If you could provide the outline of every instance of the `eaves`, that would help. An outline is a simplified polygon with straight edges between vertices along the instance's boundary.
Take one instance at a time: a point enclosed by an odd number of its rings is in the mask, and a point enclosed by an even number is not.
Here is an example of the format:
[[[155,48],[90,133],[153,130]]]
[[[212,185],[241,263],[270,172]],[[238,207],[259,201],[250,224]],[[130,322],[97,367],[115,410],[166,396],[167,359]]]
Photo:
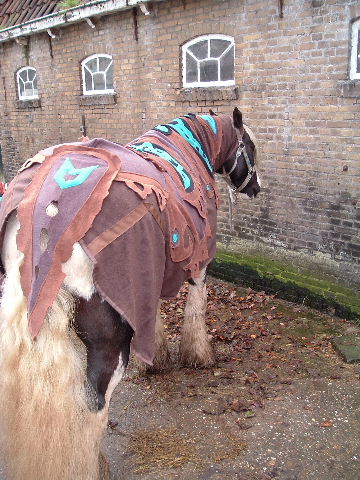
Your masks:
[[[151,14],[151,4],[164,1],[166,0],[97,0],[79,6],[57,12],[25,22],[21,24],[6,28],[0,31],[0,43],[46,31],[52,36],[51,29],[56,28],[63,27],[86,20],[91,26],[91,18],[127,10],[131,9],[135,7],[140,7],[144,14]]]

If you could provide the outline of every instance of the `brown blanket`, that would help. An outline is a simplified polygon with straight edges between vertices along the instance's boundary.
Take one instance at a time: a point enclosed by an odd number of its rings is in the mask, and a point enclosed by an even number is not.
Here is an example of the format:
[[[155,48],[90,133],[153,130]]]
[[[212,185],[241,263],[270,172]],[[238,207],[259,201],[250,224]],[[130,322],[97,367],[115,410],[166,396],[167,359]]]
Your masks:
[[[237,146],[236,138],[232,133],[230,117],[197,117],[190,115],[156,127],[125,147],[98,138],[81,144],[67,144],[44,150],[24,164],[3,198],[0,211],[1,243],[3,238],[6,220],[11,212],[16,209],[20,227],[17,241],[19,250],[25,255],[21,271],[22,288],[28,300],[29,325],[34,338],[39,333],[48,309],[53,302],[64,279],[60,266],[70,258],[73,243],[79,241],[95,265],[94,280],[97,290],[129,323],[135,331],[131,349],[145,362],[151,363],[154,355],[154,325],[158,299],[175,297],[184,280],[198,275],[200,269],[208,264],[215,252],[216,211],[218,203],[213,173]],[[49,216],[46,209],[52,203],[56,205],[59,213],[55,217]],[[40,246],[40,238],[47,240],[46,245]]]

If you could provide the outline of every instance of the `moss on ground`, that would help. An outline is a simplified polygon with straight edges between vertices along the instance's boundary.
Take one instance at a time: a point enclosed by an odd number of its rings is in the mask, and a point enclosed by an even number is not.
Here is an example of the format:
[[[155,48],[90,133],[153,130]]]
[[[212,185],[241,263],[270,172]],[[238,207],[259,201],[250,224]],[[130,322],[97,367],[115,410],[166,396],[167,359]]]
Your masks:
[[[244,285],[251,288],[263,290],[267,293],[276,295],[281,298],[306,305],[319,310],[332,312],[341,317],[360,322],[360,300],[356,291],[352,289],[321,276],[316,276],[312,273],[300,270],[294,267],[266,257],[246,255],[229,251],[219,250],[210,267],[209,273],[221,279]]]

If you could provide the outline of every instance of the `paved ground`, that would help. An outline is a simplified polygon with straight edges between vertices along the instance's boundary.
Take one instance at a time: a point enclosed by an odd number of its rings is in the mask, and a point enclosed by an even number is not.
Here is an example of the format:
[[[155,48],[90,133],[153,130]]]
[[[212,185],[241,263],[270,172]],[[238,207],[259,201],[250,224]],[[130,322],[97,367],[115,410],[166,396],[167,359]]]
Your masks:
[[[359,480],[359,395],[358,365],[346,365],[334,351],[331,345],[331,336],[357,333],[356,327],[340,319],[255,292],[241,292],[232,285],[216,282],[210,287],[209,324],[219,361],[215,368],[204,370],[180,369],[175,365],[174,370],[158,375],[139,377],[134,369],[129,369],[127,380],[120,385],[114,397],[104,447],[109,456],[114,480],[264,480],[270,479],[289,480]],[[178,317],[182,314],[184,291],[174,306],[165,306],[164,312],[175,358],[178,339]],[[228,326],[223,329],[217,321],[221,321]]]
[[[112,420],[116,419],[121,427],[112,430],[106,437],[106,449],[110,456],[115,479],[154,480],[160,479],[211,480],[263,480],[275,478],[285,480],[359,480],[358,438],[359,430],[355,411],[358,407],[358,397],[354,394],[357,385],[348,381],[306,380],[295,382],[285,394],[266,402],[265,408],[256,411],[256,416],[245,420],[251,428],[243,431],[237,424],[238,415],[230,412],[214,415],[205,414],[203,407],[206,402],[168,401],[160,398],[153,399],[151,391],[145,392],[139,387],[130,387],[125,391],[121,389],[113,406]],[[141,435],[151,433],[144,446]]]
[[[271,297],[260,292],[246,291],[222,282],[211,281],[208,310],[208,326],[217,355],[216,367],[205,370],[182,369],[175,363],[179,336],[179,320],[182,315],[186,293],[183,289],[175,303],[164,304],[164,314],[173,355],[172,370],[158,375],[139,376],[131,364],[126,379],[118,386],[112,401],[109,426],[104,441],[104,451],[108,454],[113,480],[359,480],[359,391],[358,364],[346,364],[332,348],[331,339],[336,336],[357,334],[359,329],[346,321]],[[4,480],[0,470],[0,480]]]

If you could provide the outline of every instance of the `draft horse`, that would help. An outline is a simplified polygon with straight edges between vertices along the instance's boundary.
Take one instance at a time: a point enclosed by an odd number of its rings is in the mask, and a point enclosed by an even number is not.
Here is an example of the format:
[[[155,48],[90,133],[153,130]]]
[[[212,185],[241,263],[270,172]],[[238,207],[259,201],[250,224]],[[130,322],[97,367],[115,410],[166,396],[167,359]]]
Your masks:
[[[99,139],[47,148],[26,162],[10,185],[1,203],[0,218],[0,235],[2,286],[0,329],[0,365],[1,445],[8,478],[16,480],[95,480],[99,478],[100,440],[107,424],[110,396],[124,374],[129,358],[130,347],[141,361],[158,370],[169,362],[169,355],[159,313],[160,298],[174,298],[185,279],[190,283],[180,349],[181,364],[197,367],[209,366],[215,361],[205,327],[206,292],[205,279],[206,268],[215,253],[216,214],[218,199],[214,173],[222,173],[234,190],[255,198],[260,189],[256,168],[257,151],[252,131],[243,124],[241,113],[236,107],[232,115],[187,115],[156,127],[125,146]]]

